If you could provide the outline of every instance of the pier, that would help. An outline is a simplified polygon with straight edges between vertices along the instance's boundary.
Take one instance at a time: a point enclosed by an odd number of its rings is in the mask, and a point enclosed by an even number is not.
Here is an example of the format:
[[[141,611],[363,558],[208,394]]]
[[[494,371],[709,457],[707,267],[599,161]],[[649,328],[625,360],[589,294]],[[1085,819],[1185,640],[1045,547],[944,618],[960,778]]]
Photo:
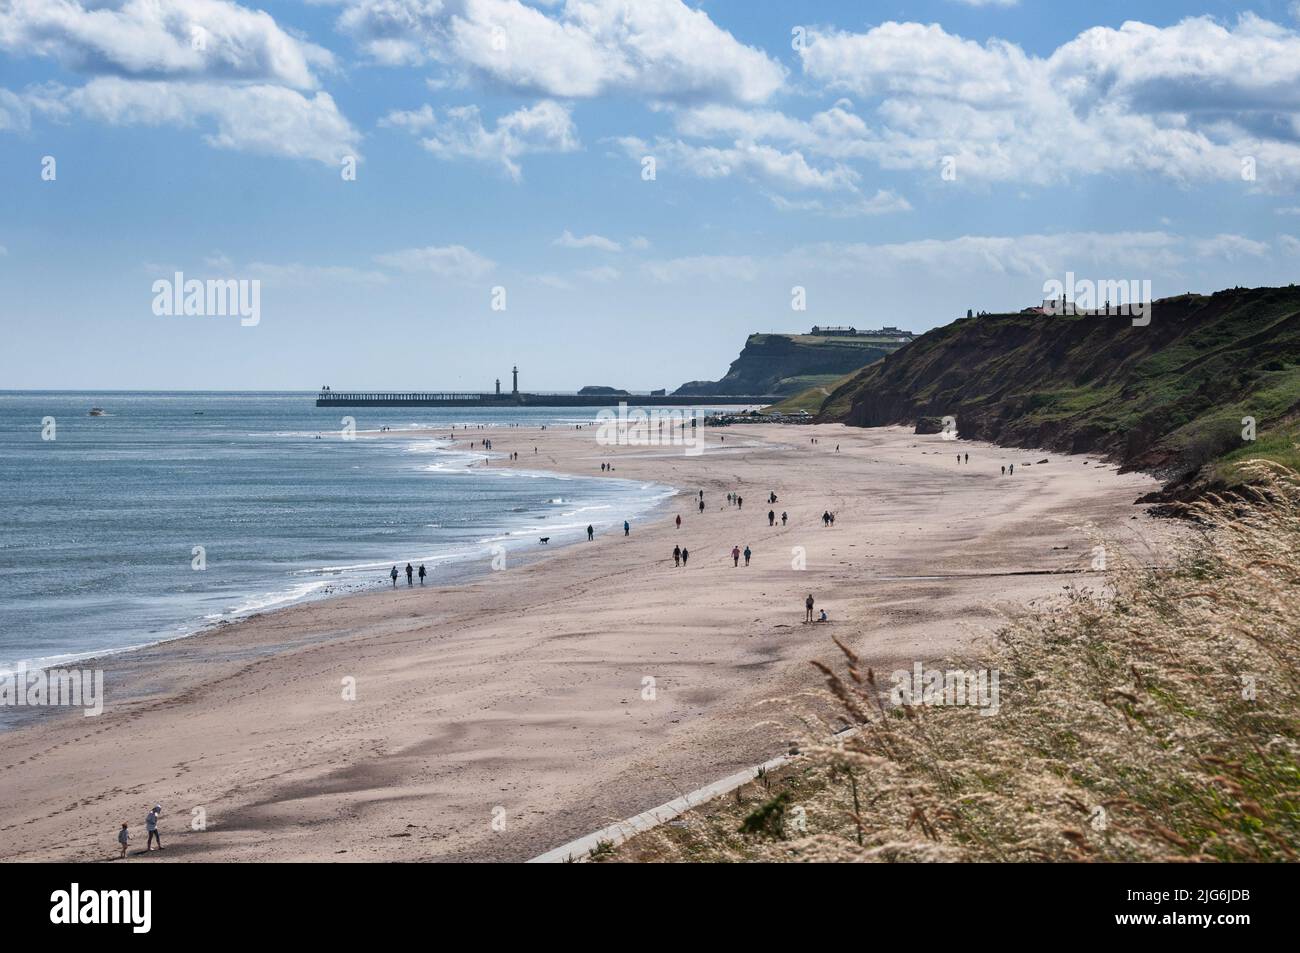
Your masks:
[[[512,391],[508,394],[502,393],[500,379],[495,380],[495,392],[336,392],[326,386],[317,394],[316,407],[347,407],[370,406],[393,407],[410,406],[477,407],[616,407],[621,403],[638,406],[666,406],[747,405],[766,406],[782,399],[771,395],[672,396],[660,391],[643,394],[620,391],[609,393],[524,393],[519,391],[519,370],[516,364],[512,369]]]
[[[416,406],[471,407],[617,407],[619,403],[638,406],[693,406],[698,407],[751,405],[766,406],[782,399],[771,395],[740,395],[684,396],[639,394],[600,395],[527,393],[385,392],[350,392],[323,390],[317,394],[316,407],[356,407],[365,406],[388,407]]]

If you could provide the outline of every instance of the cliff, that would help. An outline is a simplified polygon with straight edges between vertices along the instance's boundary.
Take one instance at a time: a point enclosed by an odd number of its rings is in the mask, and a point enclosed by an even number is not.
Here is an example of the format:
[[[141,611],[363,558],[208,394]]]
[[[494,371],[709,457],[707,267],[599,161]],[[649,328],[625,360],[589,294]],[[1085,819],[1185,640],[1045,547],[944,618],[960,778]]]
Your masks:
[[[819,418],[860,426],[915,424],[923,417],[955,416],[960,436],[1010,445],[1103,455],[1129,469],[1148,470],[1175,482],[1171,492],[1234,485],[1238,462],[1260,456],[1297,467],[1297,417],[1300,413],[1300,287],[1283,288],[1233,289],[1207,296],[1187,295],[1154,302],[1148,327],[1134,327],[1129,317],[1005,314],[963,319],[929,332],[842,383],[822,403]],[[1256,440],[1243,439],[1247,416],[1255,420]]]
[[[753,334],[747,340],[740,354],[719,381],[694,381],[684,384],[675,391],[675,395],[764,395],[781,396],[794,394],[814,386],[834,383],[844,375],[877,360],[901,345],[867,337],[842,337],[784,334]]]

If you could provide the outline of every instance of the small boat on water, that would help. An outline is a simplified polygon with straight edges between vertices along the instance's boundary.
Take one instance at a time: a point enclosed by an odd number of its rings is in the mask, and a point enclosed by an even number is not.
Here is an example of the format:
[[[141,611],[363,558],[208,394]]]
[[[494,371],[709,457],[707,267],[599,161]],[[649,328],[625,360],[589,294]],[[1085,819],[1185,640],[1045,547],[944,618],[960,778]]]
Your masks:
[[[94,417],[105,416],[106,412],[101,408],[95,407],[91,408],[88,415]]]

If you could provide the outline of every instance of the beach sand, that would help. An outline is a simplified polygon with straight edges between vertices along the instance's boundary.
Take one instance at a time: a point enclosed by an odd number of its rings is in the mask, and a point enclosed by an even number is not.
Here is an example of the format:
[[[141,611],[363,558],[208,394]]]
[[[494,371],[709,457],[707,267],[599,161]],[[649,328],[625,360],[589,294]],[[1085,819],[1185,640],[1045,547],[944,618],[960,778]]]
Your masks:
[[[108,860],[121,821],[133,825],[132,864],[144,842],[143,817],[154,802],[163,803],[163,860],[522,860],[780,753],[792,742],[787,709],[764,701],[797,698],[821,685],[808,659],[835,659],[834,634],[880,671],[941,663],[991,637],[1002,619],[1073,585],[1099,586],[1103,575],[1092,571],[1094,533],[1144,564],[1162,561],[1171,528],[1133,503],[1157,481],[1080,457],[918,436],[900,428],[752,425],[707,432],[707,453],[690,457],[679,448],[597,447],[594,430],[492,430],[495,453],[520,452],[519,468],[665,483],[682,492],[625,538],[620,527],[461,586],[387,590],[298,605],[105,662],[108,704],[102,716],[60,715],[5,734],[0,766],[0,856],[7,860]],[[807,593],[831,615],[829,625],[802,625]],[[731,546],[754,550],[752,565],[732,568]],[[789,526],[768,528],[768,508],[790,513]],[[690,548],[689,567],[673,568],[674,543]],[[729,490],[745,497],[743,511],[726,505]],[[356,700],[344,700],[344,679],[355,679]],[[806,570],[792,568],[798,546],[806,553]],[[646,677],[654,679],[654,700],[642,697]],[[830,529],[819,520],[827,508],[837,517]]]

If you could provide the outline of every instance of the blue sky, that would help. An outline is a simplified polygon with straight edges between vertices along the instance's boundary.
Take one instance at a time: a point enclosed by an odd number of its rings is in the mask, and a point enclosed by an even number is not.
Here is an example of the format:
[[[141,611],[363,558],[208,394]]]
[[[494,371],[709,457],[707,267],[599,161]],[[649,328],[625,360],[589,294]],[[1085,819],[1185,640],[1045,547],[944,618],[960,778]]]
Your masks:
[[[921,332],[966,313],[1035,304],[1049,278],[1151,279],[1156,295],[1296,281],[1300,262],[1300,3],[960,1],[905,3],[638,0],[371,0],[243,5],[223,0],[0,0],[0,323],[0,388],[310,389],[317,386],[486,389],[518,363],[524,389],[571,389],[590,383],[649,389],[720,376],[749,333],[821,324],[896,325]],[[151,285],[179,270],[188,278],[261,281],[261,322],[250,328],[227,316],[156,316]],[[806,288],[807,311],[791,310],[793,287]],[[655,157],[655,179],[642,178],[643,156]],[[357,159],[355,181],[340,175],[348,156]],[[505,288],[505,311],[490,307],[496,287]],[[55,158],[55,179],[42,179],[44,156]]]

